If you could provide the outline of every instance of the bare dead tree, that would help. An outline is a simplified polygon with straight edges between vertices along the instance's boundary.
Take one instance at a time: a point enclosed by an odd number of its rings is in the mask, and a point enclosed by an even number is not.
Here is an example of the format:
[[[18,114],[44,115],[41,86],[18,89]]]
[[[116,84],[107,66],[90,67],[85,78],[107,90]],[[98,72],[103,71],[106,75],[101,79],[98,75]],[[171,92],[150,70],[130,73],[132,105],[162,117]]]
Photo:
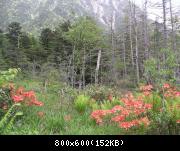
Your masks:
[[[143,20],[144,28],[144,40],[145,54],[145,59],[148,59],[149,57],[149,43],[148,34],[148,30],[147,15],[147,6],[148,0],[145,0],[144,5],[144,22]]]
[[[169,4],[170,10],[169,8],[170,12],[170,15],[171,25],[172,39],[171,38],[172,44],[172,48],[175,53],[176,53],[176,48],[177,50],[176,45],[176,35],[174,25],[174,20],[173,13],[172,2],[173,1],[169,0]]]
[[[131,59],[132,67],[134,67],[135,63],[134,62],[134,58],[133,47],[132,34],[132,5],[130,0],[129,1],[129,33],[130,41],[130,45]]]
[[[98,84],[99,80],[98,76],[99,78],[99,74],[100,63],[101,57],[101,48],[98,53],[97,63],[96,67],[95,76],[95,84]]]
[[[166,13],[167,8],[166,3],[167,5],[167,0],[162,0],[163,12],[163,36],[164,34],[163,39],[163,44],[166,49],[167,47],[167,26],[166,23],[167,25],[167,20],[166,15],[167,11]]]
[[[126,49],[125,40],[125,36],[123,32],[123,38],[122,36],[123,42],[123,57],[124,71],[124,80],[126,77],[127,73],[126,60]]]
[[[135,53],[136,67],[136,77],[137,83],[138,85],[140,80],[139,65],[139,56],[138,41],[138,29],[136,11],[136,6],[134,2],[133,3],[133,25],[134,31],[135,45]]]
[[[116,63],[115,58],[115,49],[114,34],[114,20],[115,22],[114,18],[114,14],[113,13],[115,12],[112,12],[110,20],[110,25],[111,39],[111,47],[112,51],[111,49],[112,53],[112,63],[111,61],[112,67],[112,72],[113,76],[112,74],[113,78],[114,76],[113,81],[115,81],[117,80],[117,75],[115,65],[115,61]]]

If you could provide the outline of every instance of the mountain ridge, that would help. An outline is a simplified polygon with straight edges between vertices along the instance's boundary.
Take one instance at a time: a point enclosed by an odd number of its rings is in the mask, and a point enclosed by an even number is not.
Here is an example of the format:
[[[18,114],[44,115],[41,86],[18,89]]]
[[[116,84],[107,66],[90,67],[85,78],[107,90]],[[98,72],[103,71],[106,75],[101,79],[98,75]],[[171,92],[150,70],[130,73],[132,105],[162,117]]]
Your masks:
[[[20,22],[25,30],[31,31],[35,29],[36,29],[40,30],[45,27],[49,27],[52,28],[56,26],[58,22],[80,16],[87,15],[95,18],[103,25],[107,27],[108,27],[110,23],[110,19],[113,19],[113,24],[114,26],[119,25],[118,24],[123,16],[124,10],[128,3],[128,1],[124,0],[25,0],[27,1],[21,0],[9,0],[8,2],[5,0],[1,0],[0,5],[1,10],[0,11],[1,15],[0,16],[0,27],[4,30],[6,29],[7,25],[11,22],[15,21]]]

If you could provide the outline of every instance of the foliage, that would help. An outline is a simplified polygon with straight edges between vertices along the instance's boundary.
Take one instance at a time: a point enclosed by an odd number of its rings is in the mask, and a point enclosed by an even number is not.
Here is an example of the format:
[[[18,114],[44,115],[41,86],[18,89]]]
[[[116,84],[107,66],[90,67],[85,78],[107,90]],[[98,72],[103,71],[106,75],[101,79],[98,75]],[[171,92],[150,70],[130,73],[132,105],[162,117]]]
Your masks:
[[[19,68],[17,69],[13,68],[15,69],[9,69],[6,71],[0,71],[0,85],[1,87],[3,83],[4,84],[9,81],[14,79],[15,78],[17,74],[20,70]]]
[[[30,105],[42,106],[43,104],[42,102],[38,101],[33,91],[24,91],[24,88],[22,87],[17,88],[19,89],[15,89],[14,84],[10,83],[7,87],[7,83],[15,78],[20,69],[10,69],[7,71],[1,71],[0,74],[0,116],[0,133],[8,133],[8,131],[10,131],[13,126],[15,120],[17,116],[20,116],[24,114],[19,110],[23,110],[24,106],[27,105],[32,106]],[[21,106],[22,104],[22,108]]]
[[[84,113],[87,107],[89,99],[90,99],[89,96],[81,95],[77,96],[77,97],[74,102],[76,110],[80,113]]]
[[[161,109],[162,107],[161,101],[162,97],[159,96],[162,91],[158,92],[155,87],[151,88],[149,85],[145,86],[141,86],[141,90],[133,94],[134,100],[131,102],[132,99],[130,93],[119,96],[113,97],[112,101],[108,100],[103,100],[99,102],[91,97],[90,96],[87,102],[85,111],[81,114],[77,113],[77,109],[75,107],[75,101],[79,95],[77,90],[65,85],[59,85],[55,87],[54,84],[49,85],[46,93],[40,90],[43,89],[42,84],[38,79],[31,80],[27,79],[28,80],[18,80],[16,85],[23,85],[27,89],[32,89],[37,90],[38,88],[37,94],[38,98],[43,101],[46,105],[39,108],[31,106],[26,108],[26,110],[23,110],[24,116],[23,116],[14,122],[13,129],[2,133],[9,134],[31,134],[35,135],[40,134],[48,134],[52,135],[56,134],[69,135],[79,134],[80,135],[85,134],[89,135],[91,134],[95,135],[99,134],[116,135],[131,134],[129,135],[138,134],[179,134],[179,127],[178,120],[180,119],[179,106],[180,100],[179,96],[169,96],[167,99],[166,111],[165,112]],[[125,114],[127,109],[131,108],[130,112],[133,112],[135,108],[139,111],[137,102],[145,104],[152,104],[151,110],[148,110],[137,116],[133,113],[130,113],[121,124],[117,120],[123,118],[121,115]],[[101,114],[102,111],[102,123],[96,124],[89,116],[98,109]],[[119,106],[123,107],[124,111],[117,110],[116,113],[112,113],[110,114],[105,112],[112,110],[120,109]],[[88,96],[87,90],[86,88],[86,93],[80,89],[80,94],[83,94],[83,98]],[[175,95],[177,95],[179,91],[177,87]],[[167,92],[168,87],[166,83],[165,87]],[[57,91],[49,91],[52,89],[56,89]],[[58,96],[58,90],[62,91]],[[169,88],[173,88],[172,84]],[[127,103],[131,103],[129,107]],[[93,90],[88,91],[92,91],[91,94],[93,94]],[[149,125],[148,125],[148,120],[150,121]]]
[[[6,132],[10,131],[13,126],[14,122],[14,120],[15,120],[17,116],[22,116],[23,114],[23,113],[18,111],[19,106],[21,106],[21,104],[17,104],[19,103],[12,105],[10,109],[8,111],[2,118],[0,121],[0,132],[1,134],[5,132],[8,133]]]
[[[123,105],[117,105],[112,108],[108,110],[101,110],[93,111],[91,115],[92,118],[95,119],[97,124],[103,124],[103,118],[108,115],[111,115],[111,122],[114,122],[118,124],[120,128],[123,128],[128,129],[134,126],[142,125],[140,124],[142,123],[146,125],[149,125],[150,122],[148,118],[146,113],[152,108],[152,105],[147,103],[144,103],[141,98],[138,98],[137,101],[131,93],[128,93],[125,97],[120,100]]]
[[[157,113],[153,112],[152,114],[151,112],[151,118],[153,121],[152,125],[150,127],[149,133],[152,134],[170,135],[179,134],[180,130],[179,132],[178,124],[176,120],[177,116],[176,118],[171,112],[163,112]]]
[[[75,79],[78,79],[74,82],[78,81],[83,83],[84,82],[85,84],[85,80],[88,81],[91,77],[90,78],[91,75],[87,73],[88,69],[95,69],[96,67],[96,60],[92,59],[91,60],[91,64],[87,63],[90,61],[88,58],[91,52],[92,51],[100,48],[103,47],[103,38],[101,29],[99,28],[94,20],[88,17],[81,17],[70,27],[68,32],[65,33],[65,38],[71,43],[73,47],[72,48],[73,62],[72,62],[74,70],[73,72],[77,73]],[[84,73],[82,72],[86,72],[83,74],[85,74],[84,81],[82,78],[84,77],[80,76]]]
[[[19,71],[21,70],[19,69],[10,69],[6,71],[0,71],[0,118],[3,114],[4,116],[4,114],[12,104],[12,100],[10,94],[10,89],[5,86],[7,83],[8,82],[14,79]]]
[[[80,17],[74,20],[61,22],[55,29],[45,28],[39,33],[40,37],[36,37],[21,27],[20,23],[14,22],[9,24],[7,33],[0,30],[0,70],[7,70],[5,71],[0,71],[0,130],[1,134],[117,134],[179,134],[180,130],[180,114],[179,110],[180,104],[180,91],[174,84],[178,75],[178,70],[177,65],[179,62],[178,42],[176,52],[171,50],[171,48],[165,49],[161,42],[163,35],[156,22],[157,26],[153,34],[153,40],[149,39],[147,49],[148,57],[144,50],[145,48],[144,43],[145,39],[144,34],[138,34],[141,26],[141,22],[137,22],[137,33],[133,31],[135,26],[129,16],[127,15],[124,23],[123,32],[114,30],[103,32],[95,20],[89,17]],[[94,86],[98,54],[98,50],[102,50],[100,61],[99,74],[99,83]],[[140,80],[145,80],[147,84],[140,87],[140,91],[136,89],[135,84],[137,80],[135,74],[136,72],[140,74]],[[21,68],[23,73],[21,79],[15,78],[20,69],[17,68]],[[113,79],[115,72],[117,77],[115,81]],[[21,116],[23,111],[23,117],[17,119],[17,116]],[[83,82],[83,90],[79,88]],[[136,47],[139,52],[134,53]],[[8,85],[9,82],[17,83],[13,85],[12,83]],[[131,89],[133,88],[132,92],[126,92]],[[112,67],[117,71],[113,72]],[[42,106],[38,109],[36,106]],[[139,65],[139,69],[135,68]]]
[[[147,82],[155,84],[162,84],[168,81],[174,82],[176,79],[174,77],[174,72],[177,65],[176,63],[175,54],[170,50],[166,49],[162,49],[161,52],[165,57],[163,60],[158,58],[151,58],[145,61],[144,66],[145,70],[144,75],[146,79]]]
[[[114,98],[115,96],[115,98],[121,95],[120,91],[119,93],[120,89],[116,88],[117,87],[112,88],[111,86],[111,88],[107,86],[92,85],[88,85],[83,91],[84,93],[88,95],[92,98],[98,102],[98,104],[99,104],[105,100],[113,101],[111,100]]]
[[[161,102],[163,98],[158,95],[162,95],[159,92],[159,94],[153,92],[154,87],[151,85],[141,86],[140,89],[143,93],[139,95],[138,95],[136,99],[131,93],[126,94],[123,98],[120,98],[121,105],[114,105],[116,106],[110,108],[106,108],[106,106],[101,109],[94,110],[91,114],[91,118],[95,120],[97,124],[102,125],[107,124],[111,124],[114,122],[118,124],[120,128],[126,129],[127,130],[129,129],[133,131],[133,127],[138,127],[144,125],[145,127],[149,126],[149,130],[144,129],[144,131],[153,133],[155,129],[159,131],[155,133],[162,134],[177,134],[179,130],[177,127],[180,116],[180,112],[178,110],[180,104],[179,100],[180,92],[168,84],[164,84],[162,88],[164,90],[165,88],[165,91],[161,91],[162,94],[165,98],[170,98],[170,99],[166,101],[166,110],[164,110],[162,104],[159,102]],[[169,94],[168,96],[169,92],[171,92],[170,95]]]
[[[89,47],[95,46],[99,44],[100,41],[101,43],[101,31],[97,26],[93,19],[86,17],[82,17],[84,18],[79,18],[77,22],[73,25],[72,26],[69,31],[68,31],[66,35],[67,39],[69,39],[72,43],[76,45],[76,47],[80,49],[84,47],[88,48]]]
[[[9,39],[11,44],[15,47],[17,47],[15,48],[19,47],[19,43],[20,45],[19,41],[21,33],[21,30],[22,26],[21,28],[20,23],[16,22],[11,22],[13,23],[9,24],[8,29],[9,33],[8,34],[8,39]]]

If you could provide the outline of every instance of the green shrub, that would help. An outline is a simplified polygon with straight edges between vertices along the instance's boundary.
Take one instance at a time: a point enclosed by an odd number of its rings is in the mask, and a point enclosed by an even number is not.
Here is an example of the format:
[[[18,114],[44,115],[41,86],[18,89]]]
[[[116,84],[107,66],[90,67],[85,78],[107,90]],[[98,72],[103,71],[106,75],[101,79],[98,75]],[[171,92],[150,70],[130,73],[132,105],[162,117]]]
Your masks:
[[[75,107],[78,112],[83,113],[86,109],[88,105],[88,102],[90,98],[89,96],[81,95],[77,96],[77,97],[74,103],[75,103]]]
[[[13,126],[15,118],[18,116],[24,115],[23,114],[23,113],[18,111],[18,107],[22,105],[19,104],[16,104],[12,105],[10,109],[8,111],[2,118],[0,121],[0,133],[8,133],[8,131],[10,131]]]
[[[155,85],[159,85],[166,82],[166,81],[174,83],[176,80],[176,78],[174,78],[174,73],[175,69],[177,66],[176,62],[175,55],[172,50],[166,49],[165,49],[160,50],[160,51],[162,55],[166,56],[165,60],[159,60],[161,59],[157,57],[153,58],[153,57],[149,59],[144,62],[144,69],[145,69],[144,73],[145,81]]]
[[[5,86],[7,83],[8,82],[14,79],[19,71],[21,70],[19,69],[17,69],[13,68],[15,69],[10,69],[6,71],[0,71],[0,118],[6,113],[6,109],[7,109],[12,106],[12,102],[10,96],[10,89]]]
[[[0,71],[0,86],[9,81],[15,78],[18,72],[19,71],[20,71],[19,67],[18,69],[13,68],[15,69],[10,69],[6,71]]]
[[[122,103],[114,97],[113,98],[110,102],[110,100],[105,100],[100,103],[101,109],[107,110],[105,109],[109,110],[107,109],[112,109],[114,106],[119,105]]]
[[[164,112],[154,113],[156,112],[151,112],[150,115],[152,122],[148,133],[151,134],[169,135],[174,135],[180,133],[180,129],[177,126],[177,122],[176,124],[177,117],[172,114],[171,112],[167,111],[162,111]]]

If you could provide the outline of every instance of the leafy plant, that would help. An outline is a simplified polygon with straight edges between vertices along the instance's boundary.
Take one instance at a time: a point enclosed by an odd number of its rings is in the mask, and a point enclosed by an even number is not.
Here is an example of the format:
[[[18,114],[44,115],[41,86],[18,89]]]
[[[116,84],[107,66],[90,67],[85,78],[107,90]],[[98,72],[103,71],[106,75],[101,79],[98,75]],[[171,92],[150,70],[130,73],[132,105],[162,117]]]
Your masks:
[[[77,97],[74,103],[75,103],[75,107],[78,112],[83,113],[86,109],[88,105],[88,102],[90,98],[89,96],[81,95],[77,96]]]
[[[14,69],[10,69],[6,71],[0,71],[0,117],[3,116],[6,111],[12,104],[12,100],[10,94],[10,89],[4,86],[5,84],[11,80],[12,80],[16,77],[17,73],[21,70],[19,69],[18,69],[12,68]]]
[[[163,112],[158,112],[160,113],[151,112],[150,116],[153,121],[152,125],[151,125],[149,130],[151,134],[160,134],[167,135],[178,134],[180,130],[177,126],[176,121],[176,117],[171,112],[167,111]]]
[[[146,81],[152,84],[161,85],[167,81],[173,82],[177,79],[174,78],[174,73],[175,69],[177,66],[176,62],[175,55],[171,50],[167,49],[162,49],[161,52],[165,58],[162,60],[158,58],[151,58],[145,61],[144,65],[145,69],[144,76],[146,79]]]
[[[4,84],[9,81],[14,79],[15,78],[17,74],[20,70],[21,69],[17,68],[19,69],[14,68],[10,69],[6,71],[0,71],[0,85],[1,87],[3,83]]]
[[[13,126],[14,121],[17,116],[22,116],[23,114],[23,113],[18,111],[18,107],[19,107],[22,105],[18,103],[11,106],[11,107],[8,111],[2,118],[0,121],[0,133],[8,132]]]

